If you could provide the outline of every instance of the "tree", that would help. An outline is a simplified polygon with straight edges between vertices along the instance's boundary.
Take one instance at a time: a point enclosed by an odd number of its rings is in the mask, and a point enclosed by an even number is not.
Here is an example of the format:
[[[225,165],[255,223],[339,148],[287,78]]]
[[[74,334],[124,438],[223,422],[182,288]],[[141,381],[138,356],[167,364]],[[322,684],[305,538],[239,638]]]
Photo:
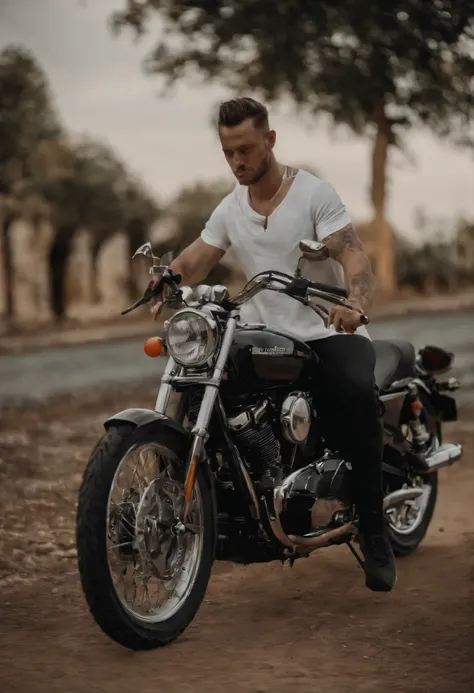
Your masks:
[[[135,178],[111,148],[104,143],[88,138],[74,141],[64,134],[54,108],[46,77],[32,55],[26,49],[10,46],[0,53],[0,211],[3,269],[8,317],[14,315],[13,272],[11,241],[12,223],[20,216],[35,226],[46,216],[52,223],[54,235],[49,254],[50,297],[52,310],[58,320],[65,316],[65,280],[67,265],[76,232],[80,228],[88,230],[93,237],[92,252],[95,263],[104,243],[115,233],[124,230],[128,235],[132,246],[145,236],[147,227],[158,217],[159,207],[139,180]],[[98,297],[97,284],[94,293]]]
[[[474,2],[449,0],[389,0],[365,4],[357,0],[204,0],[198,4],[181,0],[140,0],[128,0],[126,9],[113,14],[112,21],[116,30],[127,25],[139,33],[144,32],[152,12],[159,12],[165,24],[165,34],[146,61],[146,71],[166,77],[166,85],[199,75],[206,80],[218,79],[238,93],[254,89],[270,102],[289,95],[298,107],[304,107],[315,113],[328,113],[336,124],[346,124],[356,133],[373,137],[371,196],[379,242],[376,271],[380,289],[387,294],[393,293],[395,286],[394,249],[391,229],[386,219],[387,167],[389,148],[401,143],[401,134],[412,127],[427,126],[440,135],[467,136],[473,103],[474,58],[471,49],[474,36]]]
[[[198,182],[184,187],[171,202],[167,209],[167,215],[171,217],[176,227],[176,232],[171,243],[176,255],[193,242],[199,236],[211,214],[225,196],[231,192],[232,185],[225,181],[219,180],[211,183]]]
[[[166,245],[168,250],[173,250],[175,254],[178,254],[200,236],[201,232],[214,209],[227,194],[231,192],[233,186],[223,179],[208,183],[198,182],[183,188],[171,202],[166,211],[167,216],[172,219],[175,232],[172,239]],[[207,281],[214,283],[225,282],[230,276],[231,272],[225,265],[219,263],[208,276]]]
[[[87,229],[92,234],[92,261],[96,268],[99,253],[105,242],[116,232],[125,231],[133,243],[145,235],[145,230],[159,214],[158,206],[146,192],[142,184],[133,177],[112,149],[103,143],[87,138],[71,144],[69,166],[58,175],[39,182],[42,194],[49,203],[56,232],[50,251],[50,283],[52,308],[58,320],[64,317],[66,308],[64,291],[66,270],[75,234],[80,229]],[[92,290],[96,300],[100,299],[96,282]],[[97,281],[97,271],[93,280]]]
[[[7,318],[12,318],[14,314],[13,275],[13,266],[11,242],[11,228],[19,212],[20,207],[15,197],[18,189],[31,174],[34,167],[35,154],[45,143],[58,137],[61,131],[60,125],[54,108],[46,76],[30,52],[21,47],[9,46],[0,53],[0,184],[2,200],[1,227],[2,259]]]
[[[161,215],[162,211],[158,203],[146,190],[143,184],[136,179],[130,179],[128,185],[124,198],[126,218],[125,230],[128,238],[128,291],[131,301],[136,297],[138,290],[135,274],[135,268],[132,258],[137,248],[145,242],[149,229]]]

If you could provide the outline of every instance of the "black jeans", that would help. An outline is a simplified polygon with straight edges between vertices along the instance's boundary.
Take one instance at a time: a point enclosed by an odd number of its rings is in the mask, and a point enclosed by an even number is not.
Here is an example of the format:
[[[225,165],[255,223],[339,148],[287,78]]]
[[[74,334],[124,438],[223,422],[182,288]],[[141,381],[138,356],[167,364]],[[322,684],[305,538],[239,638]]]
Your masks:
[[[360,518],[361,531],[370,530],[378,532],[383,530],[383,488],[382,481],[383,429],[380,404],[374,374],[375,352],[370,339],[357,335],[335,335],[309,343],[320,360],[317,369],[315,407],[322,421],[323,433],[327,447],[338,452],[353,465],[353,487],[354,499]]]

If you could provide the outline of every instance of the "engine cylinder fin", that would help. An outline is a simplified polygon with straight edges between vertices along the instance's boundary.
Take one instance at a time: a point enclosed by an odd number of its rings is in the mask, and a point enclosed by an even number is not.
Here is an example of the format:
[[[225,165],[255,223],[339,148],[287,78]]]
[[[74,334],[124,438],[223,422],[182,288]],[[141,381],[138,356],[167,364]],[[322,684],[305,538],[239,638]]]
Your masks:
[[[239,449],[244,457],[249,469],[250,473],[259,477],[269,474],[274,466],[279,464],[280,458],[280,445],[272,429],[266,421],[256,429],[251,428],[240,432],[233,432]]]

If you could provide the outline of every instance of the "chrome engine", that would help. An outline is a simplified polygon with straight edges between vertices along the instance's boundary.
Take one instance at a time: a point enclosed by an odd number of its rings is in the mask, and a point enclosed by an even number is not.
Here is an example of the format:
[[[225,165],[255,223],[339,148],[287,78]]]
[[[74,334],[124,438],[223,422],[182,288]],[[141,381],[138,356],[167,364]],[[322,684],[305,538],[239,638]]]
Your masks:
[[[282,424],[284,437],[290,442],[297,444],[305,442],[309,434],[312,417],[311,401],[305,393],[299,392],[293,392],[284,400],[281,411],[280,420]]]
[[[275,534],[286,546],[309,551],[320,546],[347,540],[347,536],[354,532],[351,500],[349,496],[351,465],[344,460],[336,458],[328,453],[316,461],[293,472],[276,485],[273,495],[274,515],[271,520]],[[278,418],[283,436],[287,441],[296,445],[306,442],[309,434],[312,418],[311,400],[304,392],[292,392],[285,399],[277,416],[270,400],[266,399],[242,410],[228,418],[228,423],[235,436],[239,449],[244,457],[251,477],[257,479],[267,476],[277,477],[275,467],[282,471],[281,456],[281,446],[270,423]]]
[[[351,522],[350,474],[352,465],[344,460],[332,457],[328,452],[323,458],[289,475],[275,490],[275,509],[284,532],[293,541],[297,542],[299,538],[307,538],[318,537]]]
[[[270,424],[271,420],[276,418],[273,405],[267,398],[260,402],[242,410],[228,419],[228,423],[236,438],[239,447],[249,466],[249,471],[254,475],[259,476],[271,474],[273,467],[280,466],[281,456],[281,446]],[[304,443],[308,436],[311,424],[311,401],[305,393],[299,392],[293,392],[284,400],[279,413],[279,418],[284,438],[292,444]]]
[[[280,465],[281,455],[280,444],[269,423],[273,413],[272,404],[266,399],[259,403],[244,409],[228,419],[229,426],[233,432],[240,451],[246,460],[251,475],[259,478],[270,475],[273,467]]]

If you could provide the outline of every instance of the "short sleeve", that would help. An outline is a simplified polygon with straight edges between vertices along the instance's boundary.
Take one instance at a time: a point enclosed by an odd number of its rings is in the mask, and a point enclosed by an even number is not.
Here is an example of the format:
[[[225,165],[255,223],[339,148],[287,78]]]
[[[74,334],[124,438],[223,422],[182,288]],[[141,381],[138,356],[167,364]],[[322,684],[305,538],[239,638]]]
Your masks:
[[[351,223],[351,219],[344,204],[335,189],[327,182],[323,182],[317,187],[312,196],[311,202],[312,206],[311,211],[317,240],[321,242],[326,238]]]
[[[226,197],[214,210],[201,233],[202,240],[209,245],[213,246],[225,251],[229,248],[231,244],[228,236],[227,227],[227,217],[228,201]]]

